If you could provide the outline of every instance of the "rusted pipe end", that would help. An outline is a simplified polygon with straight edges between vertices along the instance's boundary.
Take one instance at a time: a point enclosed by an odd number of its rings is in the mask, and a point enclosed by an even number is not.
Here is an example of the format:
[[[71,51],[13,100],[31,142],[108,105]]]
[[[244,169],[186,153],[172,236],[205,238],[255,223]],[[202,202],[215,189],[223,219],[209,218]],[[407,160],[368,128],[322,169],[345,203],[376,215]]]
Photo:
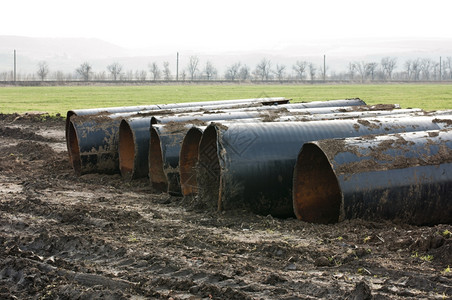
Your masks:
[[[180,152],[179,165],[179,170],[181,187],[182,195],[185,196],[194,195],[198,193],[198,189],[196,175],[196,169],[198,161],[199,147],[199,143],[201,139],[202,135],[202,130],[193,126],[187,133],[182,143]]]
[[[152,186],[155,190],[163,192],[167,192],[168,188],[168,180],[166,176],[164,171],[163,154],[162,147],[159,135],[156,129],[152,125],[150,129],[149,152],[148,162],[149,166],[149,175],[150,181]]]
[[[197,179],[199,191],[199,199],[202,204],[208,208],[221,210],[221,178],[220,180],[221,172],[218,154],[218,141],[217,128],[214,126],[208,126],[204,132],[201,138],[199,146],[198,165]]]
[[[315,223],[335,223],[339,221],[342,199],[342,195],[337,178],[327,158],[321,149],[316,145],[312,143],[308,143],[303,146],[298,156],[294,171],[293,188],[293,199],[294,211],[297,218],[303,221]]]
[[[135,149],[134,137],[133,132],[126,120],[122,120],[120,124],[119,131],[119,141],[118,145],[119,159],[119,166],[122,177],[128,180],[132,180],[134,173]]]
[[[67,135],[67,144],[70,160],[73,168],[76,174],[79,175],[81,174],[81,161],[79,143],[77,133],[74,125],[73,122],[69,122],[68,126]]]
[[[69,140],[70,121],[71,116],[75,115],[77,114],[73,111],[68,111],[66,116],[65,133],[67,148],[68,153],[70,161],[72,162],[70,147]]]

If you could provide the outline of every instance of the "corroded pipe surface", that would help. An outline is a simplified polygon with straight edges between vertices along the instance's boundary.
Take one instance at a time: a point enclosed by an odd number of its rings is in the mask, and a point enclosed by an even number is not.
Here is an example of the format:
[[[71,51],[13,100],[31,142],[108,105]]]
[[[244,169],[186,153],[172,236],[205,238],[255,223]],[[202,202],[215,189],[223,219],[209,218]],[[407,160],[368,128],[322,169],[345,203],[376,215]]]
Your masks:
[[[383,118],[377,119],[343,120],[281,123],[229,124],[224,127],[220,124],[210,125],[204,132],[200,141],[197,179],[199,191],[199,196],[210,208],[225,209],[234,209],[242,207],[263,215],[270,214],[281,217],[294,216],[292,198],[293,170],[298,153],[302,145],[306,142],[329,138],[352,137],[375,134],[442,129],[448,123],[435,121],[434,117],[411,117],[407,118]]]
[[[276,104],[287,104],[291,100],[283,97],[275,97],[271,98],[264,98],[244,99],[230,100],[208,101],[195,102],[175,103],[150,105],[134,106],[114,107],[96,108],[84,109],[70,110],[67,112],[66,123],[66,141],[69,155],[72,161],[71,155],[69,135],[70,125],[73,116],[86,116],[86,120],[89,116],[102,115],[117,114],[125,116],[135,113],[144,113],[152,111],[168,112],[169,111],[194,111],[200,108],[209,109],[217,109],[231,107],[239,108],[243,105],[255,105],[259,104],[264,106],[268,106]]]
[[[452,130],[417,132],[356,138],[322,140],[304,144],[298,156],[294,172],[293,191],[293,201],[295,214],[301,220],[318,223],[331,223],[354,218],[395,220],[420,225],[430,225],[442,223],[452,223]]]
[[[396,118],[404,114],[412,116],[422,116],[425,112],[420,109],[392,109],[394,106],[374,106],[372,107],[364,106],[361,110],[336,113],[331,112],[324,114],[324,110],[322,114],[316,114],[310,113],[306,115],[272,116],[261,117],[261,122],[308,121],[339,119],[369,118],[378,117],[391,117]],[[182,142],[180,154],[180,175],[181,192],[183,196],[194,195],[198,193],[196,174],[196,168],[198,160],[199,144],[202,134],[206,126],[195,126],[188,131]],[[377,108],[386,108],[391,110],[372,110]],[[306,111],[319,111],[316,109],[310,109]],[[260,119],[255,119],[256,123]]]
[[[180,187],[178,169],[178,159],[180,147],[185,132],[181,132],[180,128],[184,128],[185,124],[207,125],[207,122],[222,120],[259,119],[264,122],[271,122],[290,121],[333,118],[340,118],[331,112],[349,109],[346,107],[294,108],[289,105],[284,105],[284,108],[278,109],[266,109],[269,108],[274,108],[279,106],[265,106],[266,110],[253,110],[239,111],[226,109],[214,112],[188,112],[172,114],[148,115],[144,117],[128,118],[122,121],[121,126],[128,126],[124,122],[128,124],[129,129],[127,134],[135,136],[132,140],[134,144],[135,154],[129,152],[121,153],[121,149],[128,149],[119,145],[120,156],[119,167],[122,174],[129,174],[130,168],[123,168],[121,164],[123,156],[126,163],[132,160],[127,158],[134,154],[134,160],[133,167],[130,172],[132,178],[144,177],[150,175],[151,182],[154,187],[160,187],[164,192],[167,187],[172,194],[179,194]],[[163,176],[155,174],[153,176],[143,167],[149,164],[150,172],[152,168],[151,161],[151,156],[146,157],[150,148],[155,154],[158,150],[156,145],[152,146],[147,145],[152,142],[151,135],[144,133],[150,129],[151,124],[167,124],[167,127],[159,127],[153,134],[155,142],[161,145],[160,151],[163,156],[163,162],[166,176],[171,178],[168,183],[161,182]],[[362,108],[348,116],[349,113],[339,113],[344,116],[353,117],[371,113],[369,112],[376,107],[356,106]],[[361,104],[362,100],[337,100],[328,102],[340,104]],[[379,113],[384,114],[403,113],[400,109],[393,110],[371,112],[373,117]],[[165,135],[171,135],[171,145],[160,139],[167,139]],[[325,112],[329,115],[317,117],[316,112]],[[317,102],[313,104],[307,103],[302,105],[326,105],[322,102]],[[120,131],[119,143],[121,143],[121,135],[124,131]],[[161,169],[160,166],[155,168],[156,172]],[[176,136],[176,131],[179,142],[175,142]],[[175,127],[174,134],[170,129]],[[168,163],[168,159],[175,162],[173,163]],[[153,178],[158,178],[158,182],[154,181]],[[385,106],[386,109],[391,106]],[[133,133],[137,130],[137,134]]]
[[[74,169],[77,174],[94,173],[117,173],[119,170],[118,147],[119,133],[119,128],[122,118],[137,116],[145,116],[151,111],[153,116],[161,114],[167,115],[174,110],[179,112],[183,111],[190,112],[201,110],[204,106],[199,105],[209,104],[209,108],[218,107],[223,108],[234,107],[245,103],[250,106],[266,104],[285,103],[289,101],[284,98],[259,98],[257,99],[250,99],[232,100],[169,104],[155,106],[106,108],[69,111],[66,126],[66,138],[69,156]]]

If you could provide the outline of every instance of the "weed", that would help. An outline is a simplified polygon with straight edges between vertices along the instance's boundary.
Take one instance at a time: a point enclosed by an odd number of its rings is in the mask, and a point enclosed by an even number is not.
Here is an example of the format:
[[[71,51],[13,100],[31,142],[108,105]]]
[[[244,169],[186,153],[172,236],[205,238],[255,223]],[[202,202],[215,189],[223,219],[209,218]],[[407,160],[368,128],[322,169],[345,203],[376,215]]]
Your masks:
[[[419,257],[421,260],[429,262],[433,260],[434,256],[433,258],[433,255],[426,255]]]

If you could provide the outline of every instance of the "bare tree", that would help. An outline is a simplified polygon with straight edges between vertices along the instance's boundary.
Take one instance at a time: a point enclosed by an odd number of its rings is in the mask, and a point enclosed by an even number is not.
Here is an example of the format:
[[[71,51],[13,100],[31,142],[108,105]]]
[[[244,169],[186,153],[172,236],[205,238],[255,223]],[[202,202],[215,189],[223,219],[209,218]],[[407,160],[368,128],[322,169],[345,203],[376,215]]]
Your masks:
[[[135,77],[136,79],[141,81],[145,81],[147,76],[147,71],[145,70],[136,70],[135,73]]]
[[[310,78],[312,81],[315,80],[315,76],[317,69],[313,63],[309,63],[308,65],[308,69],[310,76]]]
[[[163,64],[164,69],[163,71],[164,79],[167,80],[171,80],[172,77],[171,72],[169,66],[169,62],[165,61]]]
[[[304,74],[306,71],[306,70],[308,63],[305,61],[297,61],[293,67],[292,67],[295,72],[296,72],[297,76],[300,80],[303,80],[305,76]]]
[[[420,80],[421,68],[420,63],[421,65],[421,62],[419,58],[417,59],[412,61],[411,64],[411,68],[413,76],[413,77],[415,81]]]
[[[189,72],[191,80],[194,80],[195,76],[198,71],[199,58],[196,56],[190,56],[189,61],[187,68],[188,72]]]
[[[120,77],[123,67],[122,65],[116,62],[113,63],[107,66],[107,69],[110,73],[112,77],[115,81]]]
[[[52,75],[55,80],[59,81],[63,81],[64,79],[64,73],[62,71],[58,70],[59,71],[55,71]]]
[[[452,79],[452,57],[447,57],[444,63],[446,67],[444,69],[448,71],[449,75],[449,79]]]
[[[366,80],[367,72],[367,64],[363,61],[359,62],[357,62],[353,63],[353,67],[355,71],[359,74],[361,78],[361,82],[364,82],[365,78]]]
[[[107,76],[105,71],[102,71],[98,73],[94,73],[94,80],[103,81],[107,79]]]
[[[254,73],[256,77],[260,78],[262,81],[267,80],[269,80],[271,69],[271,63],[269,59],[263,58],[260,63],[256,66]]]
[[[213,65],[210,61],[207,61],[206,65],[204,69],[204,72],[206,76],[207,80],[209,80],[213,77],[216,76],[217,72],[216,68]]]
[[[430,80],[433,63],[431,59],[427,58],[421,60],[421,71],[424,80]]]
[[[274,72],[279,81],[282,81],[284,79],[285,75],[285,71],[286,67],[285,65],[281,65],[277,64],[276,66],[276,70]]]
[[[375,77],[375,73],[377,69],[378,65],[379,64],[375,62],[371,62],[366,64],[366,72],[368,77],[370,75],[372,81],[373,81]]]
[[[240,62],[239,62],[227,67],[225,74],[225,79],[233,81],[238,77],[241,64]]]
[[[239,76],[240,80],[241,80],[245,81],[250,79],[250,69],[247,65],[243,65],[240,69],[239,72]]]
[[[397,58],[393,57],[384,57],[383,59],[382,57],[381,64],[382,70],[385,77],[387,79],[391,80],[392,78],[392,74],[397,64]]]
[[[158,79],[160,79],[161,73],[161,72],[156,62],[152,62],[154,63],[149,64],[149,67],[148,65],[151,75],[152,73],[152,78],[154,81]]]
[[[89,81],[92,74],[92,66],[87,62],[85,62],[81,64],[79,68],[76,69],[76,72],[81,76],[84,81]]]
[[[47,76],[49,72],[49,68],[47,63],[44,61],[42,61],[38,63],[38,69],[37,74],[41,81],[44,81]]]

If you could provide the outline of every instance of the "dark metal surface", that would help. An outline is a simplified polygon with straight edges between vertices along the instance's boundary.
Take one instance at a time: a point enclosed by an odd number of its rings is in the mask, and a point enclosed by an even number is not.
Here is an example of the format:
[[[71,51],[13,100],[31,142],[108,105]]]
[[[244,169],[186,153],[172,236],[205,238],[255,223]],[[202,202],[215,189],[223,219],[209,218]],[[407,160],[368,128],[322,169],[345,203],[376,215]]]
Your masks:
[[[66,123],[66,139],[69,156],[71,157],[71,151],[69,151],[69,144],[70,142],[68,137],[70,124],[72,116],[90,116],[99,115],[118,114],[124,116],[130,115],[134,113],[143,113],[151,111],[185,111],[196,110],[200,108],[209,109],[217,109],[237,106],[237,108],[244,104],[250,105],[254,104],[255,105],[260,104],[266,106],[277,104],[287,104],[291,100],[283,97],[274,97],[272,98],[264,98],[244,99],[230,100],[208,101],[195,102],[175,103],[150,105],[134,106],[114,107],[96,108],[84,109],[70,110],[67,112]]]
[[[131,178],[138,178],[148,176],[148,172],[144,166],[149,164],[149,171],[153,168],[150,162],[151,156],[147,157],[149,149],[154,149],[154,152],[159,151],[157,145],[149,146],[150,140],[150,135],[144,133],[150,129],[150,124],[167,124],[165,132],[157,130],[154,134],[156,143],[161,144],[160,151],[163,156],[163,161],[166,177],[171,177],[171,180],[165,184],[163,181],[164,177],[156,173],[150,177],[154,187],[159,187],[160,190],[164,191],[168,188],[170,192],[175,194],[180,193],[179,183],[178,162],[179,151],[182,140],[187,129],[183,132],[179,131],[186,125],[194,124],[199,125],[207,125],[207,122],[222,120],[236,120],[260,118],[263,121],[292,121],[314,119],[313,108],[292,109],[290,105],[285,105],[284,109],[270,110],[254,110],[240,111],[225,109],[214,113],[200,112],[188,112],[172,114],[149,115],[141,118],[129,118],[122,122],[130,123],[129,129],[123,131],[125,134],[134,136],[134,138],[127,138],[127,141],[133,141],[135,150],[133,166],[122,166],[123,162],[125,164],[131,161],[129,158],[131,154],[127,146],[121,147],[121,138],[119,138],[119,146],[120,156],[119,166],[121,174],[125,175],[131,173]],[[360,100],[355,99],[353,100],[341,100],[327,101],[331,103],[357,105],[363,102]],[[373,109],[365,106],[361,106],[363,110],[355,113],[361,115],[369,112],[366,110]],[[308,105],[312,106],[317,105],[327,105],[322,102],[316,102],[313,104],[307,103],[302,105]],[[165,134],[171,136],[171,145],[167,145]],[[175,142],[176,134],[172,132],[171,127],[175,128],[173,132],[177,132],[178,142]],[[161,169],[159,165],[153,164],[157,171]],[[332,114],[321,119],[336,117]],[[328,112],[335,107],[326,107]],[[384,113],[390,113],[397,110],[384,111]],[[174,161],[174,163],[169,163],[166,158]],[[337,110],[348,108],[346,107],[338,107]],[[281,120],[277,118],[285,116],[285,118]],[[139,134],[134,135],[135,129]],[[269,108],[274,106],[266,106],[263,108]],[[122,127],[127,126],[122,123]],[[169,156],[165,156],[167,152]],[[152,177],[156,178],[154,181]]]
[[[299,154],[294,171],[293,192],[294,209],[298,218],[305,221],[319,223],[334,223],[345,219],[360,218],[377,220],[382,219],[396,220],[419,225],[430,225],[442,223],[452,223],[452,130],[443,130],[368,137],[318,141],[305,144]]]
[[[251,99],[213,101],[158,105],[158,109],[154,106],[142,107],[143,106],[111,108],[105,108],[69,111],[66,126],[66,139],[69,156],[74,169],[77,174],[94,173],[119,173],[118,143],[119,139],[119,126],[122,118],[137,116],[145,116],[151,111],[152,115],[167,114],[173,110],[191,112],[199,110],[205,106],[199,106],[199,103],[208,104],[210,108],[215,107],[227,108],[236,105],[245,103],[250,106],[254,105],[282,103],[287,103],[288,100],[284,98],[259,98]],[[137,112],[135,109],[141,109]]]
[[[118,149],[119,161],[119,168],[122,176],[126,179],[134,179],[148,176],[148,166],[149,136],[150,118],[131,118],[129,119],[123,119],[120,124],[119,131]]]
[[[156,130],[151,129],[151,133],[149,159],[149,175],[153,186],[158,188],[162,191],[168,191],[169,193],[179,195],[181,192],[181,178],[179,172],[179,152],[184,138],[189,128],[194,124],[198,126],[207,125],[207,122],[214,121],[220,121],[224,125],[224,121],[233,122],[233,120],[240,122],[271,122],[294,121],[309,121],[313,120],[369,117],[404,114],[411,112],[417,112],[421,110],[401,110],[401,109],[382,111],[362,111],[320,115],[312,114],[310,109],[292,109],[266,112],[267,111],[223,112],[215,114],[184,114],[172,116],[157,116],[152,118],[151,123],[155,124],[159,123],[167,126],[155,126]],[[152,156],[160,156],[154,158],[155,162],[151,165]],[[194,178],[190,174],[188,178]]]
[[[179,125],[174,124],[156,125],[152,125],[149,143],[149,176],[152,186],[157,190],[180,196],[179,157],[181,143],[188,130],[190,129],[191,125],[182,123]]]
[[[443,125],[434,121],[434,117],[393,118],[346,120],[278,123],[230,124],[224,127],[220,124],[210,125],[204,132],[201,139],[199,149],[199,159],[197,177],[199,196],[208,206],[220,209],[233,209],[244,207],[260,214],[270,214],[281,217],[294,216],[292,200],[292,186],[293,170],[298,153],[302,145],[306,142],[329,138],[352,137],[374,134],[392,133],[436,129],[441,129]]]
[[[193,126],[187,133],[182,141],[180,155],[180,177],[181,191],[183,196],[188,196],[197,194],[198,191],[196,175],[196,168],[198,160],[199,144],[202,134],[206,126]],[[399,114],[405,114],[409,113],[418,114],[425,114],[421,109],[392,109],[394,106],[387,106],[383,107],[379,106],[363,106],[361,111],[340,113],[318,114],[309,114],[305,116],[285,116],[272,119],[273,122],[292,121],[310,121],[328,119],[347,119],[349,118],[387,116],[398,117]],[[381,109],[383,108],[387,108],[391,110],[384,111],[380,110],[372,111],[374,109]],[[309,109],[308,111],[316,110],[318,109]]]

